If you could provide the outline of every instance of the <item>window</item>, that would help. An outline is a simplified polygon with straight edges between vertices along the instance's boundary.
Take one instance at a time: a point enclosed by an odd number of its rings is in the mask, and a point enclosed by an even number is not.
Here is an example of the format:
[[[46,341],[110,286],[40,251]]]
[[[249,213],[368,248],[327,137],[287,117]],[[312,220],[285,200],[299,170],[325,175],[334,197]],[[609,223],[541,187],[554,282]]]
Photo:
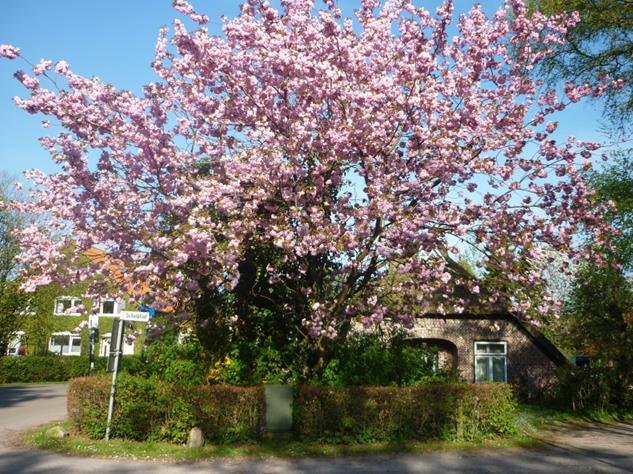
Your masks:
[[[69,315],[76,316],[80,314],[80,313],[73,311],[72,308],[75,308],[82,304],[81,298],[75,297],[66,296],[62,296],[55,299],[54,315]]]
[[[18,331],[14,333],[12,338],[7,346],[6,355],[10,355],[15,356],[23,354],[22,349],[22,339],[25,333],[22,331]]]
[[[107,333],[102,336],[99,351],[99,356],[105,357],[109,356],[111,343],[111,333]],[[134,342],[128,342],[124,337],[122,355],[134,355]]]
[[[475,343],[475,382],[507,382],[507,342],[493,342],[481,341]]]
[[[100,312],[100,314],[105,315],[114,315],[119,313],[119,306],[115,300],[106,300],[101,303]]]
[[[49,351],[61,355],[67,355],[78,356],[81,352],[81,339],[79,335],[68,333],[53,333],[49,342]]]
[[[110,349],[111,333],[105,333],[101,338],[101,340],[99,350],[99,355],[104,357],[109,355]]]

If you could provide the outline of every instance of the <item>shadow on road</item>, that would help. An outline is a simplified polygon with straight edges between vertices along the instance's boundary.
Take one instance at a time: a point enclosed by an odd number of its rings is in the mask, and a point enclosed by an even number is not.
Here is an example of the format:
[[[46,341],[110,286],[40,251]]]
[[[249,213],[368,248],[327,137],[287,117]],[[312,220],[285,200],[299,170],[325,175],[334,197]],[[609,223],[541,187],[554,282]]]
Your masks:
[[[72,458],[39,451],[24,451],[0,452],[0,472],[66,474],[96,472],[105,474],[116,473],[154,474],[217,473],[316,473],[339,474],[368,473],[468,473],[476,474],[509,473],[517,474],[538,473],[543,474],[604,472],[615,473],[630,473],[633,466],[632,456],[617,450],[602,449],[594,453],[571,452],[565,448],[551,446],[544,449],[526,450],[519,449],[432,453],[421,455],[359,457],[283,459],[224,459],[195,463],[167,464],[154,464],[135,461]]]
[[[56,385],[35,385],[13,386],[0,386],[0,409],[30,402],[36,400],[46,400],[57,399],[66,397],[65,384],[58,384]]]

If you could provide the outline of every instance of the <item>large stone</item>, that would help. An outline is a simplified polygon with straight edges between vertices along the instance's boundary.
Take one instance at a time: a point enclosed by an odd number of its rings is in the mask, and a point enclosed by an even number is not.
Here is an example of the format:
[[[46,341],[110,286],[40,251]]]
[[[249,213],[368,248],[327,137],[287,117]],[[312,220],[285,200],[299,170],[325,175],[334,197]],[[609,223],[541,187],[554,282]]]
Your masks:
[[[65,431],[62,427],[57,425],[50,428],[46,431],[46,435],[53,438],[62,439],[70,435],[69,434],[69,433]]]
[[[204,437],[201,429],[197,427],[193,427],[188,435],[187,444],[187,448],[201,448],[204,444]]]

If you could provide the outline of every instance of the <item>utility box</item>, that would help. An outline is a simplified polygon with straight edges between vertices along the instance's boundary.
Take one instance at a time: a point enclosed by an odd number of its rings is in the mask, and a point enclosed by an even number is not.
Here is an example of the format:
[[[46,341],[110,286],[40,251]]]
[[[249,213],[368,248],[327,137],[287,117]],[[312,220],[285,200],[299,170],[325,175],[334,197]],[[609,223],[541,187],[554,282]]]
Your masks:
[[[267,432],[272,433],[276,433],[291,432],[292,426],[293,387],[289,385],[282,385],[273,384],[264,386],[266,425]]]

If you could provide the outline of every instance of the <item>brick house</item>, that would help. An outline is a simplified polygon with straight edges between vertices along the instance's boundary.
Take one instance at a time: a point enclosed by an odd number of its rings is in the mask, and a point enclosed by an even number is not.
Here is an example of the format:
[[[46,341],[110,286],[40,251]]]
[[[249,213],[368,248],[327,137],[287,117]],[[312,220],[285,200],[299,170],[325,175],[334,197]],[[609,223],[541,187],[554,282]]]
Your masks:
[[[477,383],[485,381],[506,382],[514,386],[517,394],[523,398],[536,397],[553,386],[557,381],[556,368],[569,363],[566,358],[544,335],[525,324],[509,312],[475,314],[425,315],[417,318],[414,326],[409,332],[409,336],[413,342],[436,348],[438,352],[438,366],[455,369],[460,377],[469,382]]]

